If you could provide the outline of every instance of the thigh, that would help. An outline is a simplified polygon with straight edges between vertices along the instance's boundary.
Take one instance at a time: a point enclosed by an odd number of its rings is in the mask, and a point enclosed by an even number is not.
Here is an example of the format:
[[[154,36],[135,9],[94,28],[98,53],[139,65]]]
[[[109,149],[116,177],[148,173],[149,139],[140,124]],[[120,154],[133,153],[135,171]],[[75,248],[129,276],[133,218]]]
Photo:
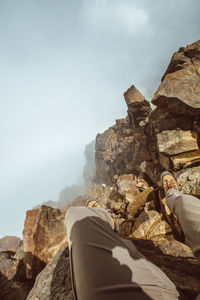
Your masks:
[[[70,237],[71,248],[70,250],[72,271],[73,275],[74,287],[78,300],[111,300],[113,299],[118,300],[123,298],[127,300],[132,299],[178,299],[178,293],[174,285],[160,269],[148,261],[131,243],[120,238],[112,229],[109,223],[105,218],[101,218],[94,210],[94,214],[88,216],[83,213],[84,217],[80,220],[76,220],[70,230]]]

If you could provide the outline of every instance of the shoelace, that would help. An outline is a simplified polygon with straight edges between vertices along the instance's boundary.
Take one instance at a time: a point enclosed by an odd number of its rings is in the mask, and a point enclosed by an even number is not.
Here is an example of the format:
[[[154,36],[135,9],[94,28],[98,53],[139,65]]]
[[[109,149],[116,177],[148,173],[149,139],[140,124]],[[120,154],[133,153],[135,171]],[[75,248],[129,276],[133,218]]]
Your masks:
[[[176,182],[172,179],[167,179],[167,188],[169,189],[173,189],[171,188],[177,189],[177,187]]]

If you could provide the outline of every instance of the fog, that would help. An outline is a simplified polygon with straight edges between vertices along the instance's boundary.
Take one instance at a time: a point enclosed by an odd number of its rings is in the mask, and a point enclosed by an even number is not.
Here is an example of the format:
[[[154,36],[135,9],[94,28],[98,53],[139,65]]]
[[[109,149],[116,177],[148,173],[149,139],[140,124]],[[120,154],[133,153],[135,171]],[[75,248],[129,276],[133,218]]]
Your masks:
[[[127,116],[123,93],[132,83],[150,100],[155,91],[174,51],[181,47],[200,39],[200,0],[156,1],[152,0],[31,0],[0,0],[0,83],[0,190],[0,238],[5,235],[22,235],[25,212],[40,203],[51,200],[56,201],[59,197],[59,193],[67,186],[81,181],[83,167],[85,163],[84,153],[85,145],[95,139],[96,134],[102,132],[115,123],[115,119]]]

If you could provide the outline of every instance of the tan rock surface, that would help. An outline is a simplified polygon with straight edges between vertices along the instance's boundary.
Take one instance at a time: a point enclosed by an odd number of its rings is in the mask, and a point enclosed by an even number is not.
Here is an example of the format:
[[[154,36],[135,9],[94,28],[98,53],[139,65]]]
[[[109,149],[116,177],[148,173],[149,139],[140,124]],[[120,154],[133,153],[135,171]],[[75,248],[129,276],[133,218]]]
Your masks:
[[[196,115],[200,114],[200,53],[200,40],[184,48],[180,48],[173,56],[166,72],[160,85],[153,98],[152,103],[160,108],[173,113]]]
[[[134,172],[134,168],[133,164],[134,158],[133,152],[134,148],[133,133],[130,124],[129,117],[124,119],[116,120],[116,124],[101,134],[98,134],[96,138],[96,152],[95,156],[96,166],[97,179],[102,183],[111,184],[115,182],[114,176]]]
[[[150,211],[144,212],[144,211],[140,214],[135,223],[133,229],[131,236],[136,239],[148,239],[148,236],[155,226],[161,221],[162,215],[161,215],[156,211],[152,210]]]
[[[169,240],[165,238],[158,240],[154,240],[153,242],[155,246],[159,247],[163,254],[171,255],[175,257],[194,257],[192,251],[190,247],[178,241],[173,239],[171,240]]]
[[[176,173],[176,178],[178,183],[180,187],[182,192],[186,194],[194,195],[195,196],[200,197],[200,166],[196,167],[190,168],[187,169],[184,169]]]
[[[56,209],[42,205],[38,208],[27,211],[23,234],[24,248],[24,262],[26,266],[26,270],[27,278],[34,278],[45,266],[54,256],[62,245],[67,245],[67,239],[66,234],[64,228],[64,218],[65,214],[58,209]]]
[[[193,165],[197,163],[200,163],[200,149],[197,149],[199,150],[184,153],[177,155],[171,157],[171,160],[173,164],[174,168],[175,171],[179,170],[183,168],[187,168],[192,166]]]
[[[198,144],[197,140],[198,136],[197,132],[193,131],[183,131],[179,129],[175,129],[177,130],[168,130],[157,134],[157,139],[158,151],[162,153],[164,153],[168,155],[173,155],[198,149]]]
[[[127,177],[127,175],[120,175],[117,181],[118,191],[121,195],[125,196],[126,194],[127,193],[135,195],[139,195],[140,192],[136,186],[137,182],[131,178],[133,178],[133,175]]]
[[[147,239],[150,240],[154,239],[158,240],[162,239],[162,238],[167,236],[168,234],[172,232],[172,230],[170,226],[165,220],[161,220],[160,222],[153,227],[147,235]]]
[[[128,106],[132,103],[136,102],[140,102],[144,100],[146,100],[146,99],[137,89],[133,84],[124,94],[124,96],[127,106]]]
[[[148,199],[148,201],[152,200],[153,196],[152,194],[153,190],[152,186],[146,189],[146,190],[139,194],[134,197],[133,198],[127,208],[128,216],[129,219],[133,219],[136,214],[140,211],[141,211],[145,204]]]

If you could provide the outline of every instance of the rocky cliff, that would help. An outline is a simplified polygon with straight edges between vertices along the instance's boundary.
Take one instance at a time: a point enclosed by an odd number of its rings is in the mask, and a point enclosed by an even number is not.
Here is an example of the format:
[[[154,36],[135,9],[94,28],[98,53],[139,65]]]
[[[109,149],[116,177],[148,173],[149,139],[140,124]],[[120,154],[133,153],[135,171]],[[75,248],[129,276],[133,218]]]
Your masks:
[[[118,224],[120,236],[131,240],[143,254],[160,267],[170,278],[186,299],[193,299],[200,290],[200,270],[198,261],[194,258],[190,248],[185,242],[184,237],[176,218],[166,206],[160,182],[160,175],[163,170],[170,170],[177,179],[180,188],[184,193],[194,195],[200,198],[200,41],[181,49],[174,54],[157,90],[152,100],[152,106],[133,84],[125,93],[124,96],[128,111],[124,119],[117,120],[116,124],[101,134],[97,134],[95,151],[96,177],[93,172],[94,164],[91,147],[86,148],[86,153],[91,159],[91,168],[85,169],[85,174],[90,182],[87,187],[87,192],[61,210],[43,205],[27,212],[25,223],[23,244],[19,246],[16,252],[1,252],[0,261],[0,283],[3,287],[0,291],[0,299],[73,299],[71,288],[67,242],[63,224],[65,212],[70,205],[84,205],[87,198],[96,198],[107,208]]]
[[[124,96],[128,109],[128,118],[117,121],[115,125],[102,134],[97,136],[96,143],[96,157],[97,175],[100,182],[115,183],[114,176],[126,173],[142,174],[146,178],[148,182],[155,186],[159,185],[160,173],[166,169],[174,172],[182,191],[196,196],[200,196],[199,189],[200,139],[200,41],[197,42],[184,48],[180,48],[173,56],[158,89],[155,93],[152,102],[156,107],[153,111],[149,103],[133,85],[125,92]]]

